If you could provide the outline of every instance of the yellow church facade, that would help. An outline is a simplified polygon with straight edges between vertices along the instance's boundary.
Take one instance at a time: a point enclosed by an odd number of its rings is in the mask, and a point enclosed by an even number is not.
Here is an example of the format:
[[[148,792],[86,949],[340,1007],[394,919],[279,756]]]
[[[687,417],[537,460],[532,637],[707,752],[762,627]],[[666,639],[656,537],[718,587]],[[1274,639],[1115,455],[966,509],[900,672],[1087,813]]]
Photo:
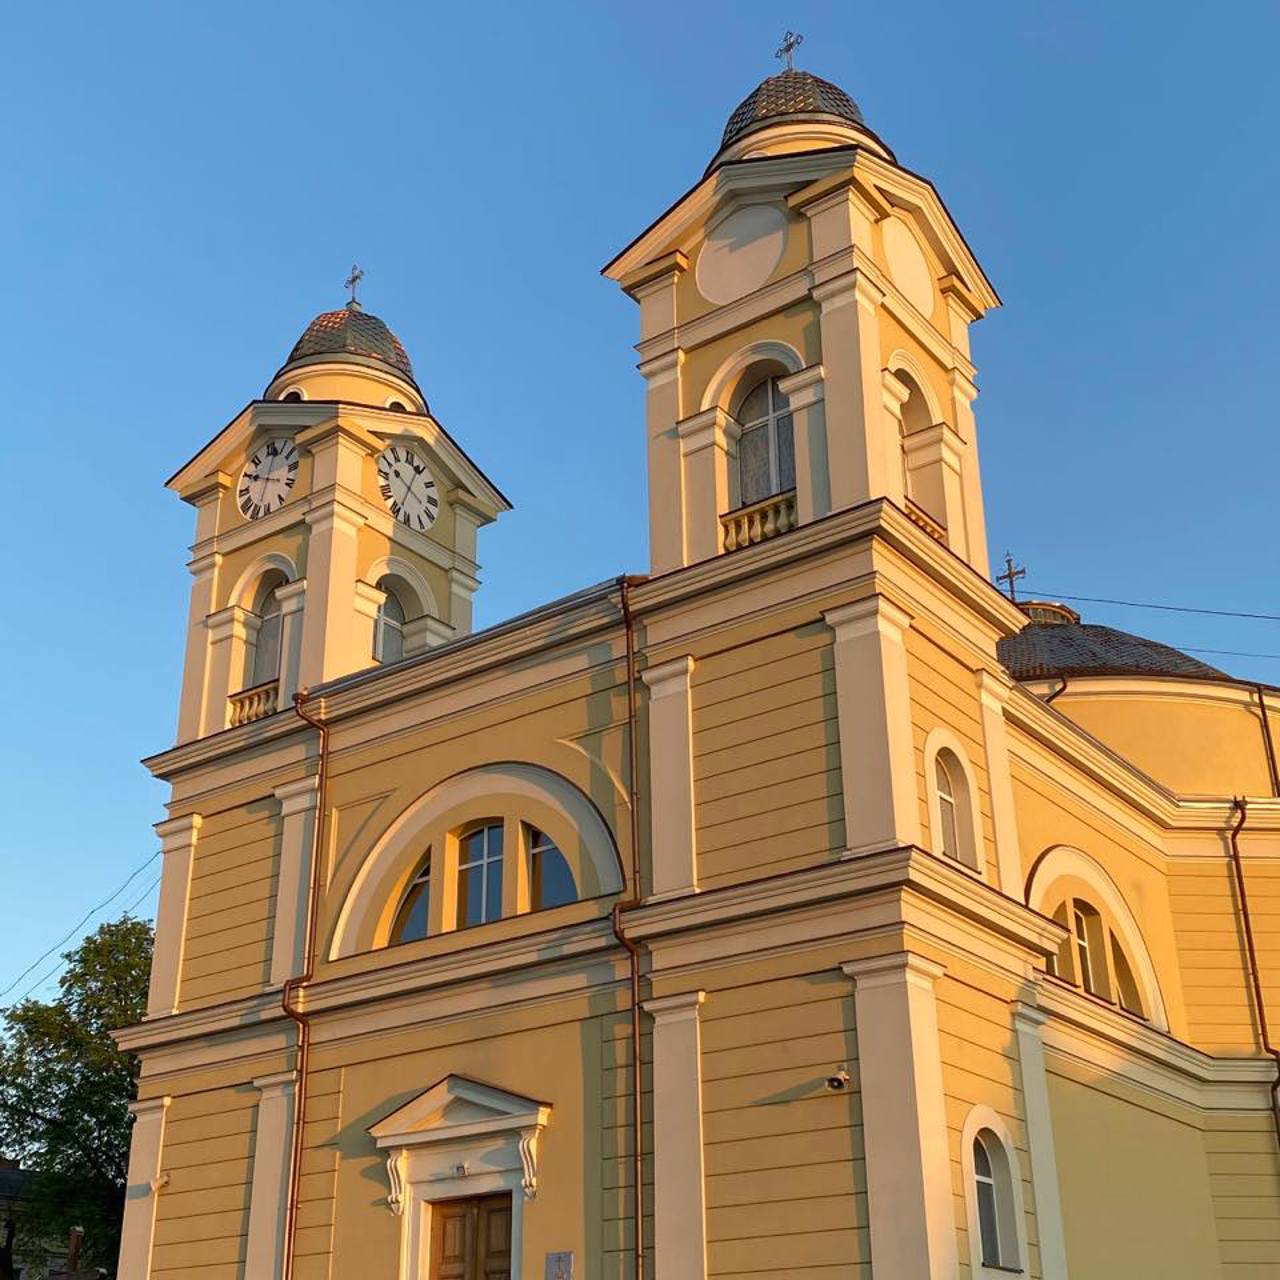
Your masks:
[[[933,186],[903,166],[839,87],[791,68],[763,82],[734,112],[706,173],[604,269],[637,304],[648,454],[651,572],[605,582],[483,631],[471,629],[480,530],[510,503],[434,416],[394,333],[354,301],[313,321],[269,385],[168,482],[195,510],[191,604],[177,744],[146,763],[171,786],[148,1016],[117,1039],[140,1058],[120,1280],[682,1280],[1181,1277],[1244,1280],[1280,1273],[1280,1112],[1267,1002],[1280,1001],[1280,691],[1240,681],[1161,645],[1088,623],[1050,601],[1015,605],[989,579],[968,327],[1000,301]]]

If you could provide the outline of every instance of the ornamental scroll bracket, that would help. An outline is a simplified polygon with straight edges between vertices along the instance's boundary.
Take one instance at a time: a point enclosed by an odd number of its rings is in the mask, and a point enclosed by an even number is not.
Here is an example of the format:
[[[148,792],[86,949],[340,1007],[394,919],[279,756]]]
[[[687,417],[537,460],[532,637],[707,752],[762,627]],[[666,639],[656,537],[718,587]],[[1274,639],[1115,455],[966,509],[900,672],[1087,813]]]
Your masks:
[[[387,1198],[388,1207],[397,1216],[402,1214],[404,1206],[404,1170],[405,1152],[401,1148],[387,1157],[387,1169],[389,1184],[389,1190]]]
[[[537,1146],[540,1127],[535,1126],[521,1130],[519,1137],[519,1152],[523,1169],[522,1187],[525,1198],[531,1200],[537,1197]]]

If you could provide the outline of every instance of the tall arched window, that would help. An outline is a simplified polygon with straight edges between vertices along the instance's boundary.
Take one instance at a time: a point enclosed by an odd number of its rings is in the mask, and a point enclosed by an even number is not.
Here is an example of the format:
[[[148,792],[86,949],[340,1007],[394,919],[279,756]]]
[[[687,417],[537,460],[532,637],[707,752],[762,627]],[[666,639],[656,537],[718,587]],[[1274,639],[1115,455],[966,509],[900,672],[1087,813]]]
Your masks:
[[[251,688],[277,680],[280,676],[282,636],[282,611],[276,590],[286,582],[282,574],[272,573],[265,577],[259,589],[254,611],[259,620],[253,643],[253,652],[247,687]]]
[[[429,933],[429,921],[431,854],[429,850],[424,862],[412,881],[397,912],[389,940],[391,944],[419,940],[427,937]]]
[[[926,747],[926,769],[932,755],[929,802],[935,852],[952,859],[975,871],[979,871],[978,823],[975,811],[976,796],[967,770],[956,750],[948,746],[934,746],[937,737],[933,735]]]
[[[543,832],[531,826],[525,827],[530,859],[530,903],[533,911],[569,904],[578,900],[577,887],[568,862],[552,839]]]
[[[739,500],[743,507],[795,488],[795,461],[792,417],[787,396],[781,391],[778,377],[770,377],[756,384],[740,401],[735,415],[741,429],[738,445],[739,473]]]
[[[499,919],[502,913],[503,879],[503,824],[499,821],[486,821],[463,834],[459,842],[457,900],[457,927],[461,929],[486,923]]]
[[[393,585],[384,577],[376,584],[386,595],[377,612],[374,634],[374,660],[383,664],[398,662],[404,657],[404,625],[406,621],[406,612],[403,604]]]
[[[981,1266],[1016,1271],[1020,1266],[1016,1212],[1009,1155],[999,1137],[990,1129],[982,1129],[974,1136],[972,1145],[973,1191],[979,1237]]]

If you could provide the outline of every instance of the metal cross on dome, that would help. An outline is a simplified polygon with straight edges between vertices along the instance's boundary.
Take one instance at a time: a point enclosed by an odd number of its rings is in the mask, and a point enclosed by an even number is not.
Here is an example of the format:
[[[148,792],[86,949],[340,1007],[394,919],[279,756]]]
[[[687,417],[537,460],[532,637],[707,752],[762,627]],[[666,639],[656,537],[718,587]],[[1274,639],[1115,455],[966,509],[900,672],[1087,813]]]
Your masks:
[[[794,55],[795,51],[805,38],[802,34],[787,30],[785,33],[781,44],[775,53],[775,58],[786,60],[786,71],[794,70]]]
[[[1005,562],[1006,568],[1004,573],[997,576],[996,582],[1008,582],[1007,594],[1011,602],[1017,603],[1015,583],[1026,576],[1026,569],[1020,566],[1016,566],[1013,558],[1010,553],[1006,551]]]
[[[356,288],[364,276],[363,270],[359,268],[357,264],[353,263],[350,275],[344,283],[344,287],[350,290],[351,296],[349,305],[358,305],[356,295]]]

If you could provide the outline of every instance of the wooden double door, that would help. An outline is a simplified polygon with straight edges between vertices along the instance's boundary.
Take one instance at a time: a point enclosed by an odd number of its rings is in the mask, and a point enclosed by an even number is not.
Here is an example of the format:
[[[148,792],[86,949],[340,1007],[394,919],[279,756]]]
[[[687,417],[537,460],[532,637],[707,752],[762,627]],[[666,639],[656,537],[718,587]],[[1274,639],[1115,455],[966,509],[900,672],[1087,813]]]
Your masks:
[[[510,1194],[501,1194],[462,1200],[438,1202],[431,1206],[431,1280],[511,1280],[511,1230],[512,1208]]]

